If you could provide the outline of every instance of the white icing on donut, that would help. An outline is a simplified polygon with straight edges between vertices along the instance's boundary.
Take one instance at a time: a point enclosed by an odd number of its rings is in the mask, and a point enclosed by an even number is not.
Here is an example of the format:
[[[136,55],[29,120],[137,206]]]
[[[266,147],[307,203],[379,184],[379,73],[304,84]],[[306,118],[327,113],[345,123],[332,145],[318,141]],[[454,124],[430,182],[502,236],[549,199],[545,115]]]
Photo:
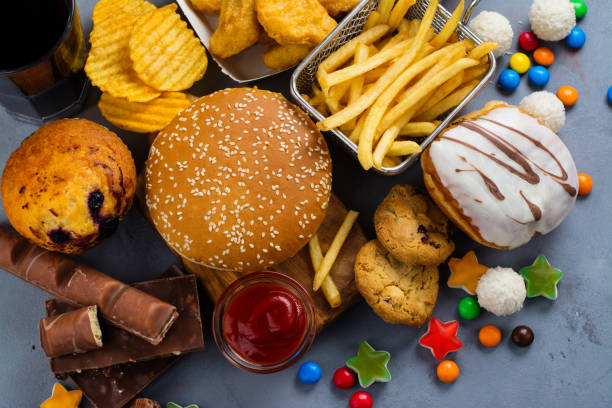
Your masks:
[[[429,154],[443,185],[459,203],[464,215],[471,218],[471,224],[478,228],[483,239],[498,246],[514,248],[527,243],[535,233],[545,234],[557,227],[570,211],[576,199],[578,187],[577,170],[569,150],[556,134],[529,115],[522,112],[517,107],[499,107],[473,121],[463,122],[444,133],[431,144]]]

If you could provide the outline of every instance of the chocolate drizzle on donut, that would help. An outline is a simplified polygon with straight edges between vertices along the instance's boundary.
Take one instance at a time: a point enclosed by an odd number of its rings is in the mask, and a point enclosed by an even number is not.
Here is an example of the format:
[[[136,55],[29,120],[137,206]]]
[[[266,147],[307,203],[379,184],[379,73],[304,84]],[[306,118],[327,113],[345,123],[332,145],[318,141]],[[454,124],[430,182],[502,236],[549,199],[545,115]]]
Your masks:
[[[460,159],[468,164],[474,170],[458,169],[454,170],[457,172],[467,172],[474,171],[478,173],[481,177],[489,190],[494,197],[501,201],[505,200],[505,196],[501,192],[498,187],[493,180],[488,177],[480,170],[473,165],[463,156],[459,156]]]
[[[521,196],[527,204],[530,210],[533,215],[535,221],[539,221],[540,220],[542,216],[542,212],[539,206],[538,206],[527,199],[524,194],[522,190],[518,190]]]

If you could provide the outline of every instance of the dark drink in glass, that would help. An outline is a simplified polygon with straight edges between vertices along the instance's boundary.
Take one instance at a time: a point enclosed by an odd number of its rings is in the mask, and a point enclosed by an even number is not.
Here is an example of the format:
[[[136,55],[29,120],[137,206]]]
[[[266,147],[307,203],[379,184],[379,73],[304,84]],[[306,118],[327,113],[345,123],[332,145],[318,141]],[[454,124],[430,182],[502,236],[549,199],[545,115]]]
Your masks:
[[[87,55],[87,50],[75,0],[10,0],[4,2],[0,16],[0,104],[11,114],[23,120],[39,124],[75,114],[82,108],[89,84],[83,69]]]

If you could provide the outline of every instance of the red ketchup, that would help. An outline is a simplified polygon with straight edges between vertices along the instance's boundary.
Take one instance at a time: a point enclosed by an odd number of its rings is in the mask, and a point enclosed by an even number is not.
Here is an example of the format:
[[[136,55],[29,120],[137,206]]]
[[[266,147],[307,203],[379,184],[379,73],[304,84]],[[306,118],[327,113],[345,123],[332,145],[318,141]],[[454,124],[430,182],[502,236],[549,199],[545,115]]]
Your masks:
[[[304,339],[306,332],[306,317],[303,304],[299,298],[288,290],[281,286],[268,283],[262,283],[245,288],[234,296],[224,314],[222,328],[224,335],[229,346],[244,359],[258,365],[273,365],[289,359],[299,348]]]

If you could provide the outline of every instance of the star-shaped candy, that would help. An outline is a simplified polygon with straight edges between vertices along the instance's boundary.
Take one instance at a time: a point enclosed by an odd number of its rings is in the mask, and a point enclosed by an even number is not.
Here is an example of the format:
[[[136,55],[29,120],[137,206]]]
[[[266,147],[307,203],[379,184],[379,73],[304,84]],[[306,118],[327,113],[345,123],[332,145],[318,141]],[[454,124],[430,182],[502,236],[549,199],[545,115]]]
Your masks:
[[[463,258],[452,258],[447,262],[451,273],[447,282],[448,286],[454,288],[461,288],[473,295],[475,294],[477,285],[480,278],[489,268],[486,266],[479,264],[473,249],[465,254]]]
[[[345,362],[348,367],[357,373],[360,385],[364,388],[368,387],[376,381],[381,382],[387,382],[391,380],[391,375],[387,368],[387,365],[391,357],[389,352],[383,351],[375,351],[367,342],[363,341],[359,344],[358,355],[350,358]]]
[[[551,266],[545,256],[541,255],[536,258],[534,263],[530,266],[522,268],[519,272],[523,277],[527,283],[527,297],[533,297],[541,295],[553,300],[557,298],[557,284],[563,276],[561,270],[551,267]]]
[[[188,405],[190,406],[183,407],[177,404],[172,402],[168,402],[167,407],[168,408],[198,408],[198,406],[194,404]]]
[[[442,360],[449,352],[453,352],[459,350],[462,346],[462,344],[456,336],[459,325],[457,321],[450,321],[445,323],[434,317],[429,320],[428,331],[420,338],[419,343],[424,347],[430,349],[434,357],[438,360]]]
[[[82,398],[82,393],[80,390],[72,391],[67,391],[60,383],[56,383],[54,386],[51,398],[47,399],[47,400],[40,404],[40,408],[74,408],[78,407]]]

